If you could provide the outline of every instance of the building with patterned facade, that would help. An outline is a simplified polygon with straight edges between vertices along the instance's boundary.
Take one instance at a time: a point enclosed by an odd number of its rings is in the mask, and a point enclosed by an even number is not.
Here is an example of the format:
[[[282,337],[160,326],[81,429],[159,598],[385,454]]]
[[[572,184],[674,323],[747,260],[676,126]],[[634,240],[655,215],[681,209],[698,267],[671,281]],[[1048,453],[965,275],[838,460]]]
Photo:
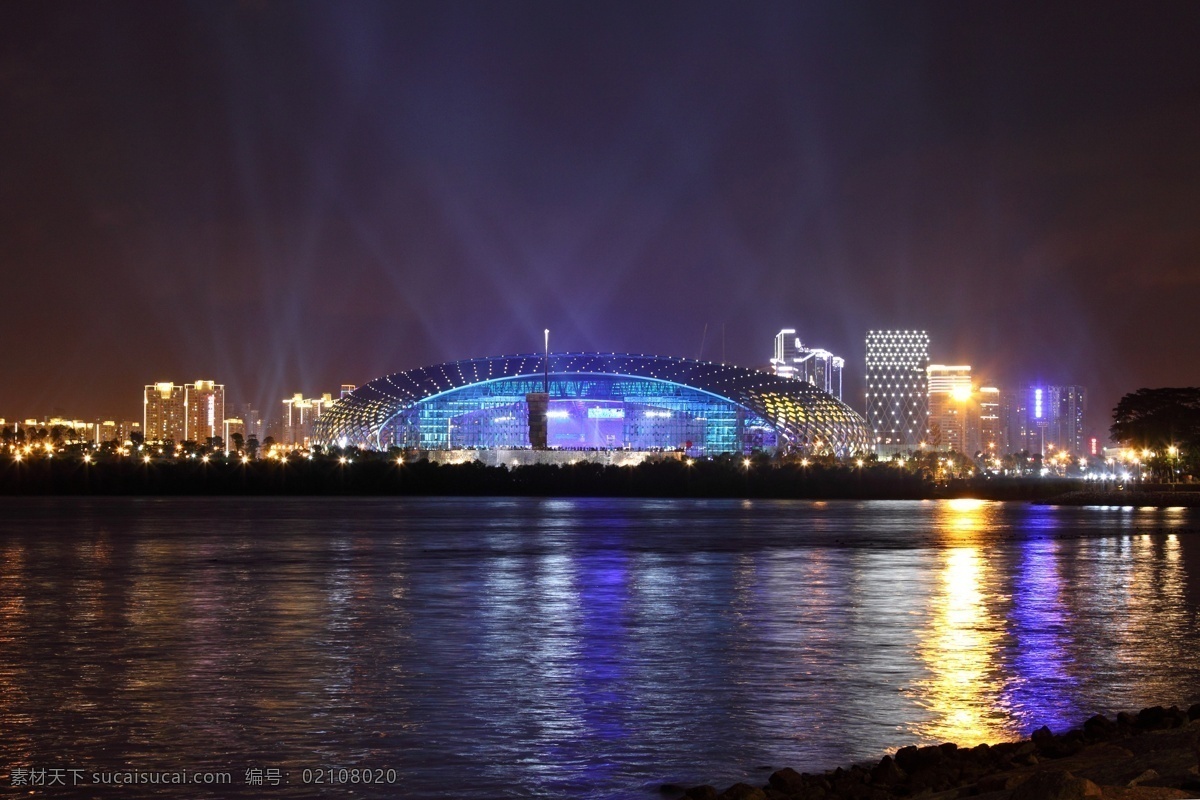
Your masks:
[[[877,452],[884,455],[893,455],[917,449],[927,442],[929,413],[928,398],[929,335],[924,331],[881,330],[868,332],[866,342],[866,418],[874,433]]]
[[[810,384],[738,366],[685,359],[642,355],[563,353],[482,358],[453,362],[387,375],[359,387],[326,410],[314,424],[314,444],[385,449],[395,447],[424,451],[530,448],[531,417],[528,397],[548,390],[549,400],[544,415],[546,447],[551,450],[604,451],[684,451],[694,456],[761,451],[849,454],[871,451],[871,432],[864,419],[845,404]]]

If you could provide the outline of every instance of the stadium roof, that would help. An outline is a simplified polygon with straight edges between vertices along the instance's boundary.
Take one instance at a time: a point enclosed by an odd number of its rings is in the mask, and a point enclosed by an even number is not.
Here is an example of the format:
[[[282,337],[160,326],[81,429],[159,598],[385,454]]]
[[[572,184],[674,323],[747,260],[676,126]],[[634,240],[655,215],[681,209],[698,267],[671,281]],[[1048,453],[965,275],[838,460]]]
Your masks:
[[[653,380],[688,387],[723,398],[761,417],[778,432],[781,444],[791,449],[832,451],[841,454],[870,451],[873,439],[865,419],[847,405],[810,384],[735,365],[660,356],[621,354],[563,353],[549,355],[550,379],[566,376],[620,376]],[[519,377],[541,377],[547,359],[542,353],[469,359],[400,372],[372,380],[333,404],[316,422],[313,442],[328,445],[344,443],[369,448],[379,447],[379,433],[393,416],[426,400],[472,385]]]

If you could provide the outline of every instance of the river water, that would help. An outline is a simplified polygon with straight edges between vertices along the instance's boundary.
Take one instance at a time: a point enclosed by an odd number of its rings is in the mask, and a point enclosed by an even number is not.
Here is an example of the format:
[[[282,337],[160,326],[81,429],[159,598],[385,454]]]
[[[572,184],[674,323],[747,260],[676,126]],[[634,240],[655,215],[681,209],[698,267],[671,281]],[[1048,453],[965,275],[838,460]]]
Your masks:
[[[813,771],[878,756],[902,744],[948,741],[967,744],[1016,738],[1045,723],[1057,731],[1096,713],[1200,701],[1200,513],[1181,509],[1058,508],[970,501],[874,502],[510,499],[29,499],[5,499],[0,507],[0,795],[17,782],[38,796],[153,797],[655,798],[662,783],[764,783],[769,769],[787,766]],[[182,771],[200,786],[151,785],[152,773]]]

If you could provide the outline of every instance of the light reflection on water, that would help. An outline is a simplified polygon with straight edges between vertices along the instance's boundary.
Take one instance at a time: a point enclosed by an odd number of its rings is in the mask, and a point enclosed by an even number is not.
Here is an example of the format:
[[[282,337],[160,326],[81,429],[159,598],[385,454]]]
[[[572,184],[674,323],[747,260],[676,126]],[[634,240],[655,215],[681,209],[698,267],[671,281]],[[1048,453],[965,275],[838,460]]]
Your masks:
[[[0,539],[0,781],[13,766],[230,770],[239,784],[248,767],[279,767],[294,775],[281,797],[329,795],[297,784],[305,766],[379,766],[397,769],[403,787],[360,789],[364,797],[650,797],[661,782],[763,782],[766,766],[816,770],[879,754],[900,744],[951,740],[966,744],[1017,737],[1044,723],[1062,729],[1095,713],[1199,700],[1200,537],[1194,511],[1043,508],[972,501],[847,503],[626,500],[6,500]],[[126,792],[121,796],[230,796],[190,787]]]

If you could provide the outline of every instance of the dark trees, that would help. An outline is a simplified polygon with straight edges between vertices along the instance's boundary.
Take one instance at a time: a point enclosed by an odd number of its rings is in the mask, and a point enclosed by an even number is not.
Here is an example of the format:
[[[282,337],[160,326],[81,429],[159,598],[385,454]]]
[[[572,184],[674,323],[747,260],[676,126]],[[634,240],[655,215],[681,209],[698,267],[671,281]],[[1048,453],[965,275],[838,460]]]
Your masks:
[[[1192,473],[1200,461],[1200,388],[1187,387],[1183,388],[1144,388],[1122,397],[1113,413],[1113,423],[1110,429],[1113,438],[1123,445],[1155,451],[1161,458],[1172,448],[1177,449],[1168,456],[1173,461],[1178,457],[1177,465]]]

